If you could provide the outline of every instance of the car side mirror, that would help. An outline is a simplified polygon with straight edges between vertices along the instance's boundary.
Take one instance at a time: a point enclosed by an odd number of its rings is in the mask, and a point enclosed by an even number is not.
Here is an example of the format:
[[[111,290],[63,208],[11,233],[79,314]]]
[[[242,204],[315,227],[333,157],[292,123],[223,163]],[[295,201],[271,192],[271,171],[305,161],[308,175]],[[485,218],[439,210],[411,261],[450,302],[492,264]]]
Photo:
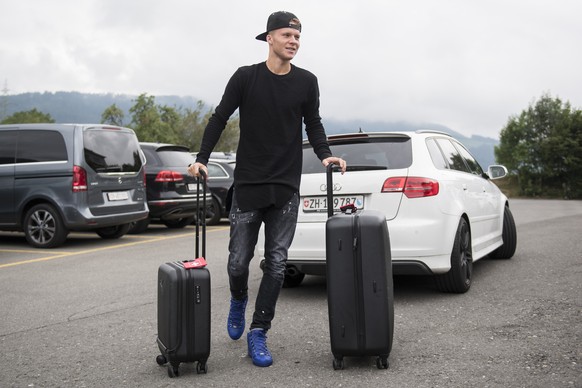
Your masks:
[[[508,173],[508,171],[506,167],[502,165],[492,165],[488,167],[488,171],[487,173],[490,178],[490,179],[494,180],[495,179],[499,179],[505,177]]]

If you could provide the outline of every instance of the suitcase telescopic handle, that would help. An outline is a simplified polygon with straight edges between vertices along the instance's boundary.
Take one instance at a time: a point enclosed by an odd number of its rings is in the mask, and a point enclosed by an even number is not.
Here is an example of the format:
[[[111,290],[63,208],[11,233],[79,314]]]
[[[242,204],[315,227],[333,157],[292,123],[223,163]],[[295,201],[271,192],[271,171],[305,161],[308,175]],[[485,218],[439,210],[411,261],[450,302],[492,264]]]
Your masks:
[[[329,163],[326,168],[327,182],[327,211],[328,217],[332,217],[334,212],[333,211],[333,178],[332,174],[333,174],[334,163]]]
[[[202,169],[199,170],[200,175],[197,179],[197,208],[196,231],[196,240],[195,251],[196,257],[206,257],[206,204],[207,182],[207,176],[206,172]],[[200,186],[202,183],[203,191],[202,208],[200,208]],[[201,244],[200,243],[200,225],[202,230],[202,235]],[[199,255],[200,251],[199,246],[201,245],[201,249],[202,256]]]

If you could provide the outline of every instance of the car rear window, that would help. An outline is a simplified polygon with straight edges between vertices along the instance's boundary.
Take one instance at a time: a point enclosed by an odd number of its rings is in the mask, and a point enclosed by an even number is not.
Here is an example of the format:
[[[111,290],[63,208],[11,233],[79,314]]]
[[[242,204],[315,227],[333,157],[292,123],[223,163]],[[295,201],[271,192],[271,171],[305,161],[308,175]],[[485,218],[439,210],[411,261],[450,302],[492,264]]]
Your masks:
[[[408,137],[392,137],[388,138],[363,138],[355,140],[343,140],[340,142],[330,142],[330,147],[333,155],[345,159],[350,169],[366,170],[383,169],[397,169],[408,168],[412,163],[412,156],[411,139]],[[325,170],[321,162],[317,157],[308,143],[304,148],[303,153],[303,168],[302,173],[307,174],[324,172]]]
[[[190,164],[194,163],[195,159],[190,152],[186,151],[174,151],[176,150],[166,151],[162,150],[157,152],[157,154],[162,161],[161,165],[171,167],[186,167]]]
[[[134,173],[139,171],[142,165],[139,145],[136,137],[134,133],[115,129],[96,128],[87,130],[83,132],[85,149],[84,151],[86,163],[97,172],[115,172]]]

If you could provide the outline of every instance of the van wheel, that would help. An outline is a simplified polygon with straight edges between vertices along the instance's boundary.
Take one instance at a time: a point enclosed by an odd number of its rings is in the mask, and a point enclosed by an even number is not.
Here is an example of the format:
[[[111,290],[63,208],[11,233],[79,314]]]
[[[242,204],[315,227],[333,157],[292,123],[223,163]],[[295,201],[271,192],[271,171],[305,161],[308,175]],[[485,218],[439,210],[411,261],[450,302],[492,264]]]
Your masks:
[[[124,235],[128,232],[130,228],[130,223],[108,227],[97,229],[96,232],[101,238],[106,239],[118,239]]]
[[[63,244],[65,241],[69,232],[65,227],[59,213],[52,205],[46,204],[39,204],[31,208],[25,215],[23,227],[26,239],[31,246],[38,248],[52,248]]]
[[[436,277],[437,286],[442,292],[459,293],[465,293],[470,289],[472,281],[472,274],[473,264],[471,240],[471,235],[469,225],[465,219],[461,217],[456,234],[451,255],[451,269],[446,273]]]

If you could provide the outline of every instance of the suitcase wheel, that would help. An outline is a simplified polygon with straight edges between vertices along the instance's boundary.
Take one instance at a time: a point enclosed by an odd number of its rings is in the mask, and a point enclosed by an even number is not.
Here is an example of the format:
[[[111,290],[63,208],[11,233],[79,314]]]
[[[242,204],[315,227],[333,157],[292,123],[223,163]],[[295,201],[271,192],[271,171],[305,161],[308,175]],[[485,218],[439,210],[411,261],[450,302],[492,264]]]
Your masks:
[[[335,370],[340,370],[344,369],[344,362],[342,357],[334,357],[333,364],[334,371]]]
[[[163,355],[158,355],[156,358],[156,360],[157,364],[161,366],[167,363],[167,360],[165,356]]]
[[[388,369],[389,365],[387,356],[379,356],[376,361],[377,368],[380,369]]]
[[[198,374],[206,374],[208,370],[208,368],[206,362],[198,362],[196,368],[196,370]]]
[[[168,375],[171,378],[178,377],[179,375],[179,363],[178,365],[174,365],[170,364],[167,369]]]

